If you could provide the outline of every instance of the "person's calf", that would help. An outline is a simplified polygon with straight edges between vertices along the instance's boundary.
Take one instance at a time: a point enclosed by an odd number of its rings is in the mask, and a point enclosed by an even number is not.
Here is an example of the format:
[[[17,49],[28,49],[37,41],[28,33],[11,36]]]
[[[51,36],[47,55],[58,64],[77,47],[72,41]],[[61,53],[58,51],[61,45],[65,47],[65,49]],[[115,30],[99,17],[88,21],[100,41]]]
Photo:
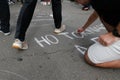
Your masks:
[[[87,51],[84,56],[84,58],[87,64],[88,63],[90,65],[101,68],[120,68],[120,60],[116,60],[102,63],[94,63],[91,61],[90,60],[88,56],[88,55]]]
[[[107,68],[120,68],[120,60],[116,60],[112,61],[101,63],[96,64],[96,67]]]

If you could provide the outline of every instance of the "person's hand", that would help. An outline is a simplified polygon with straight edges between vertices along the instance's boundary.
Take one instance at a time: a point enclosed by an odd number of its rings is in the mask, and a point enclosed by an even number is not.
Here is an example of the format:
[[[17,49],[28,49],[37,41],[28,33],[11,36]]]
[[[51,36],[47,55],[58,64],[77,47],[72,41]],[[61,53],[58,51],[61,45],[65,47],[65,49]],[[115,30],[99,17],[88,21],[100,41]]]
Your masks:
[[[108,46],[117,41],[120,40],[120,38],[116,37],[112,34],[112,32],[108,33],[107,33],[99,36],[98,40],[102,45],[107,46]]]
[[[83,32],[85,29],[84,30],[81,26],[81,28],[78,28],[76,32],[79,33]]]

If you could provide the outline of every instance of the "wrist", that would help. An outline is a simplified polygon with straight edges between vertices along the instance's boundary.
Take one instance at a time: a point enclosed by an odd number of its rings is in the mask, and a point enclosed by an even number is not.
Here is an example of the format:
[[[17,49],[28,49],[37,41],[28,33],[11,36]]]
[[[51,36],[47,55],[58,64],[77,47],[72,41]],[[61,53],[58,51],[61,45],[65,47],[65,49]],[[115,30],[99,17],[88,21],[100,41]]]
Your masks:
[[[82,27],[83,30],[85,30],[85,27]]]

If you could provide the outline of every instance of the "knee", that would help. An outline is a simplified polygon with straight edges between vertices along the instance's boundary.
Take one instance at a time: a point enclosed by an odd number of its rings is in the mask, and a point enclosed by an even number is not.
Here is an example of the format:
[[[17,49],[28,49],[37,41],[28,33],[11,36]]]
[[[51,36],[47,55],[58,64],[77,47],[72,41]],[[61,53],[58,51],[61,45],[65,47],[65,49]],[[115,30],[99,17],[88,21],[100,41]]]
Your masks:
[[[87,63],[93,66],[95,66],[95,64],[94,63],[90,61],[88,54],[88,52],[86,50],[84,57],[84,58],[86,62]]]

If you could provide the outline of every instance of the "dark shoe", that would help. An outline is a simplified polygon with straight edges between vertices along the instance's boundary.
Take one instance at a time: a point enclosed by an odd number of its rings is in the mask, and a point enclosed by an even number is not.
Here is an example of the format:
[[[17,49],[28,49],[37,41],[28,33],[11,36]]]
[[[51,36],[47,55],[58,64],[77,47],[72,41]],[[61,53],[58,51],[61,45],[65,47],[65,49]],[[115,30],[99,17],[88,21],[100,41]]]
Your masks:
[[[6,32],[5,32],[1,30],[0,29],[0,33],[2,33],[7,36],[10,35],[10,31]]]

